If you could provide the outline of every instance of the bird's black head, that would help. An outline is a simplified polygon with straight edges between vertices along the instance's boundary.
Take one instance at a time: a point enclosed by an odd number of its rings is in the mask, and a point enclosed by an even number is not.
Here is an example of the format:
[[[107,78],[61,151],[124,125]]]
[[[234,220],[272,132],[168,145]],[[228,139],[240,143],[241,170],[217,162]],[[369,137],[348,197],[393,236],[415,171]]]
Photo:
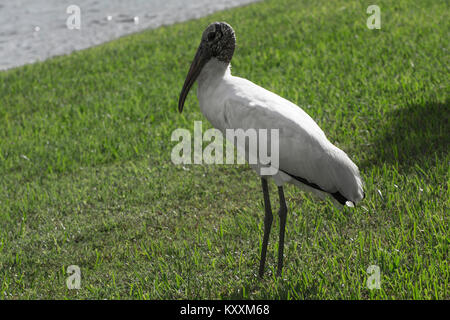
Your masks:
[[[233,29],[230,25],[225,22],[214,22],[207,27],[203,33],[201,41],[200,47],[203,47],[203,50],[208,51],[211,57],[217,58],[218,60],[226,63],[230,63],[235,49],[236,41],[235,34]]]
[[[200,44],[185,80],[180,96],[178,106],[179,112],[182,112],[183,108],[184,102],[190,89],[206,63],[212,58],[227,64],[231,62],[235,48],[236,40],[234,31],[230,25],[224,22],[214,22],[207,27],[203,33]]]

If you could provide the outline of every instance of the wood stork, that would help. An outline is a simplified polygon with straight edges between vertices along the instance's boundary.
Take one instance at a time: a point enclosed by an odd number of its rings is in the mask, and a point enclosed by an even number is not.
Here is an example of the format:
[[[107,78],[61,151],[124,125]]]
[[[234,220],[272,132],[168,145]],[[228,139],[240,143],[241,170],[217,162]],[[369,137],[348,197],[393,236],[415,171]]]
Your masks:
[[[332,144],[312,118],[299,107],[285,99],[245,79],[231,75],[230,64],[235,48],[235,33],[231,26],[224,22],[216,22],[209,25],[203,33],[201,41],[184,83],[179,99],[178,110],[182,112],[186,97],[194,82],[198,81],[197,95],[201,111],[214,127],[224,133],[226,129],[235,129],[240,128],[244,130],[251,128],[279,129],[279,163],[277,173],[271,176],[278,187],[280,206],[279,213],[280,225],[277,276],[282,273],[285,229],[287,209],[283,188],[284,183],[291,183],[303,189],[314,193],[322,199],[329,195],[338,205],[346,205],[352,207],[364,198],[363,184],[357,167],[344,152]],[[259,270],[259,277],[263,276],[269,235],[273,219],[267,180],[269,176],[261,175],[265,211],[263,240]],[[252,166],[260,175],[259,165]]]

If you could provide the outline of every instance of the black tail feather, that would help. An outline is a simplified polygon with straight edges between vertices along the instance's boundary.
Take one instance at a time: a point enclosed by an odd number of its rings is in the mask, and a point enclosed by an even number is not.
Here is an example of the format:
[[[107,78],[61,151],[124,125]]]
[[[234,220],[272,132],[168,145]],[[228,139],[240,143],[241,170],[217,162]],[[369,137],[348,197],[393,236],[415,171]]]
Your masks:
[[[338,191],[333,193],[327,191],[321,188],[321,187],[314,183],[312,183],[305,179],[301,177],[295,176],[286,172],[282,170],[279,170],[287,174],[296,180],[310,187],[315,189],[329,194],[340,203],[340,204],[345,206],[347,201],[353,202],[349,200]]]

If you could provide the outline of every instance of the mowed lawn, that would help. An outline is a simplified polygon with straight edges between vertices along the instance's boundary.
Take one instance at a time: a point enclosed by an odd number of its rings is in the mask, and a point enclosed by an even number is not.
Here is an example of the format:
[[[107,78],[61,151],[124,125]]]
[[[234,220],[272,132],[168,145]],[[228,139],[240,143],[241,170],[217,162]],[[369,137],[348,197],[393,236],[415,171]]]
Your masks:
[[[131,35],[97,47],[0,73],[0,298],[11,299],[433,299],[449,299],[449,139],[449,9],[446,1],[376,1],[381,10],[381,30],[369,30],[366,25],[368,2],[271,0],[217,13],[204,18]],[[203,121],[203,129],[211,127],[200,113],[195,90],[190,93],[182,116],[177,111],[178,96],[203,31],[208,24],[216,20],[229,22],[236,30],[237,42],[232,71],[298,104],[316,120],[331,141],[348,153],[359,167],[366,186],[366,199],[355,209],[337,210],[329,201],[321,202],[291,186],[286,187],[288,210],[284,271],[281,278],[275,278],[278,238],[278,200],[275,185],[270,183],[274,217],[264,280],[256,277],[263,233],[263,205],[259,177],[246,165],[175,165],[171,162],[172,132],[178,128],[193,129],[194,121]],[[81,271],[81,289],[69,290],[66,285],[69,265],[78,265]],[[380,266],[380,289],[369,290],[366,283],[370,265]]]

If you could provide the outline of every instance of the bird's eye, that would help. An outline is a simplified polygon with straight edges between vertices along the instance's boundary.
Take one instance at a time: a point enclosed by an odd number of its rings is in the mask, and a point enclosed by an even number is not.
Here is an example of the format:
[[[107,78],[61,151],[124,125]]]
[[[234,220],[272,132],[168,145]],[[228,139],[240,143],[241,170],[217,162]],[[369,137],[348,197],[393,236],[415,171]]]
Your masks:
[[[215,32],[209,32],[207,38],[208,36],[208,41],[212,41],[215,37],[216,33],[215,35]]]

